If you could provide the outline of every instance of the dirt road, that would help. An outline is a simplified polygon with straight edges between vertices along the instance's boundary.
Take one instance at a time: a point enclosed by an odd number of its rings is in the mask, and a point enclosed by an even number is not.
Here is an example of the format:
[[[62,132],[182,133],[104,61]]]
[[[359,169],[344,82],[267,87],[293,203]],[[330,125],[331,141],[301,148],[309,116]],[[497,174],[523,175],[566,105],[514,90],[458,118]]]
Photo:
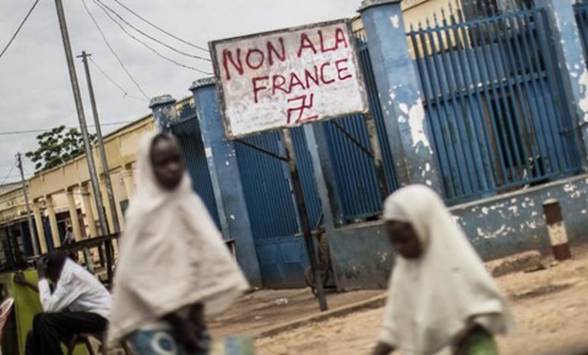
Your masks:
[[[548,269],[531,273],[519,273],[505,276],[498,279],[498,283],[510,301],[517,323],[517,331],[511,336],[499,339],[501,353],[517,355],[526,354],[588,354],[588,248],[574,249],[574,260],[552,265]],[[352,314],[305,326],[273,337],[258,339],[256,343],[257,353],[262,355],[291,354],[319,355],[332,354],[368,354],[378,335],[383,309],[379,308]],[[586,352],[572,351],[573,347],[586,349]]]

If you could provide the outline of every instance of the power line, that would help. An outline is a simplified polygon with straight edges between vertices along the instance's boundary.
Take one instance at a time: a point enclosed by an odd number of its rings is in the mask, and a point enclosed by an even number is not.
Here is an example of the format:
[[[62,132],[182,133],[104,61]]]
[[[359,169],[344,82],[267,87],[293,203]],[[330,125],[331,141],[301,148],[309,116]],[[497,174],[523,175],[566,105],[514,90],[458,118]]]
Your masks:
[[[0,184],[0,185],[4,185],[8,178],[9,178],[15,167],[15,165],[13,165],[8,173],[3,179],[1,183]]]
[[[39,2],[41,0],[36,0],[25,16],[24,18],[19,25],[15,32],[10,39],[6,45],[0,53],[0,58],[2,57],[11,45],[22,28],[35,8]]]
[[[5,131],[0,131],[0,136],[17,135],[31,134],[38,133],[42,133],[47,132],[52,130],[54,128],[49,128],[47,129],[35,129],[27,130]],[[121,121],[119,122],[108,122],[100,124],[103,126],[110,126],[121,125],[131,123],[135,121]],[[72,129],[77,129],[77,127],[67,127],[65,128]],[[88,127],[94,127],[94,125],[88,125]]]
[[[110,12],[115,16],[121,21],[142,35],[163,46],[179,54],[196,59],[205,61],[209,62],[212,61],[208,58],[203,57],[198,55],[194,55],[183,51],[176,48],[148,34],[135,26],[128,21],[110,7],[100,0],[94,0],[94,2],[98,3],[104,8]]]
[[[89,57],[90,61],[94,64],[100,73],[123,93],[123,97],[127,97],[145,102],[147,100],[128,94],[128,93],[124,88],[111,77],[107,74],[103,68],[94,61],[92,57]]]
[[[140,39],[135,36],[131,33],[108,12],[100,3],[95,0],[93,0],[100,9],[105,13],[107,17],[117,25],[127,36],[141,44],[148,49],[161,58],[183,68],[191,70],[208,75],[212,74],[201,69],[184,64],[177,61],[162,54],[154,48]]]
[[[116,52],[109,42],[106,36],[96,19],[93,15],[89,9],[87,5],[86,0],[82,0],[82,3],[87,13],[96,27],[100,33],[105,43],[111,52],[127,75],[144,97],[148,100],[150,99],[149,97],[145,92],[126,67],[119,56],[118,56]]]
[[[113,0],[118,4],[132,14],[144,22],[160,31],[165,34],[185,44],[208,53],[209,53],[209,50],[203,47],[185,40],[177,36],[176,36],[151,22],[118,0]]]

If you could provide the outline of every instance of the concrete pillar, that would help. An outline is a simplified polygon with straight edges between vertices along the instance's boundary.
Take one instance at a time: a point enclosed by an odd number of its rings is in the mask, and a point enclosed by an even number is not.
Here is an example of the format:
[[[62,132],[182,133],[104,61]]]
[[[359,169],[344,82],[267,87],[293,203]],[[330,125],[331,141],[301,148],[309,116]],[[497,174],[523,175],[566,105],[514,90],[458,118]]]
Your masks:
[[[237,258],[241,267],[251,284],[255,286],[261,286],[262,282],[260,269],[241,181],[235,150],[233,142],[226,139],[223,126],[217,92],[213,79],[202,79],[194,82],[190,89],[193,93],[196,105],[202,138],[212,184],[223,234],[225,238],[234,239],[236,247]]]
[[[153,115],[157,129],[161,131],[165,131],[169,130],[170,122],[177,118],[176,101],[171,95],[163,95],[151,99],[150,103],[149,108],[152,109]]]
[[[57,221],[53,200],[52,196],[48,195],[45,198],[46,204],[46,208],[48,215],[53,245],[56,248],[61,246],[61,241]]]
[[[427,185],[440,192],[442,187],[433,150],[421,95],[418,74],[410,57],[404,27],[400,0],[364,0],[359,10],[367,36],[370,57],[384,117],[386,131],[395,161],[395,168],[400,185],[419,183]]]
[[[80,241],[82,239],[82,235],[79,220],[75,198],[73,189],[67,189],[67,197],[68,207],[71,224],[72,230],[76,241]]]
[[[40,250],[41,254],[46,254],[48,251],[45,232],[44,229],[42,216],[39,205],[39,201],[33,201],[32,205],[32,209],[35,221],[36,233],[37,237],[39,241]]]
[[[536,6],[545,8],[551,25],[554,44],[553,48],[556,52],[558,57],[558,63],[564,83],[564,90],[568,100],[567,104],[574,120],[573,127],[578,127],[582,142],[581,161],[583,170],[588,172],[588,72],[583,52],[583,46],[574,12],[574,1],[548,0],[536,0]]]
[[[85,215],[85,219],[88,229],[89,237],[94,237],[98,236],[98,232],[96,227],[96,223],[95,216],[92,205],[91,196],[86,185],[80,185],[80,189],[82,197],[82,201],[83,211]]]

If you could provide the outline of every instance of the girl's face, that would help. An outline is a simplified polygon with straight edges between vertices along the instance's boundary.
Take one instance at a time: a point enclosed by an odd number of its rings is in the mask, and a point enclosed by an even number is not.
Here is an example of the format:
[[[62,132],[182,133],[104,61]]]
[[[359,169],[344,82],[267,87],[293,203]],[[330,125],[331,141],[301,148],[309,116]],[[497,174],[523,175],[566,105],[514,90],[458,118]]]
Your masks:
[[[388,236],[394,250],[403,257],[407,259],[417,259],[423,254],[423,247],[413,226],[411,223],[398,221],[387,221],[386,226],[387,226]]]
[[[150,157],[154,174],[159,185],[166,190],[171,191],[177,188],[181,182],[185,169],[185,165],[182,158],[180,150],[173,140],[162,138],[157,140],[152,144]]]

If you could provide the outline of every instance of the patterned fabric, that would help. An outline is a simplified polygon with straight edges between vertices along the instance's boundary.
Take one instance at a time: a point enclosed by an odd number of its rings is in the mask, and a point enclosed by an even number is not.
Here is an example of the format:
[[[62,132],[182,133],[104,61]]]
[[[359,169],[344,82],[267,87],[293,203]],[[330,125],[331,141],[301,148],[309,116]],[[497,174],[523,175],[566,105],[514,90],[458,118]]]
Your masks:
[[[139,355],[205,355],[210,354],[210,343],[211,341],[209,333],[206,331],[200,334],[200,347],[204,350],[193,353],[186,352],[178,342],[173,332],[161,330],[155,331],[145,331],[141,330],[135,332],[130,336],[129,341],[132,345],[135,352]]]
[[[206,350],[195,353],[187,353],[179,344],[171,331],[157,330],[159,331],[146,331],[143,330],[134,332],[128,339],[137,355],[235,355],[255,355],[253,338],[241,336],[234,336],[228,337],[219,342],[212,343],[208,332],[201,333],[201,347]]]

